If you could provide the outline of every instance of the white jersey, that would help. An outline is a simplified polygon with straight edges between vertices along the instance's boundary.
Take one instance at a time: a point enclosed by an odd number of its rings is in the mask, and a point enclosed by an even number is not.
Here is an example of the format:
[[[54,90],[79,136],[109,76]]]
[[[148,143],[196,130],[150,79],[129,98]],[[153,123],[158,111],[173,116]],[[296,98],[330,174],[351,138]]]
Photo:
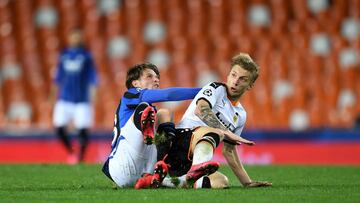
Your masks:
[[[195,115],[195,111],[198,100],[203,99],[207,101],[212,109],[216,116],[223,125],[232,132],[240,136],[246,121],[246,112],[242,105],[239,103],[234,107],[231,102],[227,96],[226,86],[224,84],[220,83],[213,82],[203,87],[196,96],[191,103],[187,109],[181,120],[177,126],[177,128],[194,128],[200,126],[207,126],[199,117]]]

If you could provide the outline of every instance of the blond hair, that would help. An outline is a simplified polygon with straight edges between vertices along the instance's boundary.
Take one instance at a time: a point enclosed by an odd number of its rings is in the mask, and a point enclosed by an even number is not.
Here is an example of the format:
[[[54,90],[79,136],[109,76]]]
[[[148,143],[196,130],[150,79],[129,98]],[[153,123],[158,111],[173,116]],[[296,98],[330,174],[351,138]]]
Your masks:
[[[249,54],[245,53],[239,53],[239,54],[234,56],[231,60],[231,67],[238,65],[244,69],[250,72],[251,76],[251,83],[254,83],[258,77],[259,73],[259,68],[257,64],[253,61]]]

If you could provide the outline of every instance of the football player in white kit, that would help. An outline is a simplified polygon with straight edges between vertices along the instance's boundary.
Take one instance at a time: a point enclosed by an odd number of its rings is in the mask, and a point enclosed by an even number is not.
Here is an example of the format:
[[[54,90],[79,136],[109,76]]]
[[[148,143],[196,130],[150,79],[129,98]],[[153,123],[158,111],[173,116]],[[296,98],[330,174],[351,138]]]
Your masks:
[[[168,123],[165,121],[170,121],[169,113],[163,110],[159,110],[157,116],[155,107],[151,105],[157,102],[186,100],[193,99],[201,88],[175,88],[159,89],[160,78],[160,74],[156,66],[150,63],[136,64],[127,72],[126,83],[127,90],[121,99],[115,114],[114,131],[114,137],[111,147],[111,152],[103,167],[103,172],[120,187],[124,187],[133,186],[136,180],[144,174],[151,173],[156,160],[157,151],[155,145],[153,145],[154,131],[156,116],[161,121],[161,126],[171,130]],[[173,129],[175,132],[175,125]]]
[[[242,185],[248,187],[270,186],[272,183],[264,181],[252,181],[245,170],[238,156],[236,145],[242,143],[250,145],[255,143],[240,137],[245,124],[246,118],[246,111],[239,102],[240,97],[247,91],[251,89],[258,76],[259,72],[258,67],[248,54],[241,53],[232,58],[231,63],[231,69],[227,77],[226,84],[213,82],[203,87],[195,97],[186,111],[177,127],[176,139],[172,141],[172,145],[164,162],[169,165],[168,172],[171,176],[178,176],[178,182],[174,185],[174,178],[166,177],[161,184],[168,187],[224,188],[229,187],[229,181],[225,175],[215,170],[219,165],[215,162],[211,161],[214,150],[218,145],[220,141],[224,141],[224,146],[222,152],[230,167]],[[205,175],[198,173],[199,169],[203,168],[204,164],[213,166],[214,170]],[[141,178],[140,181],[143,189],[150,186],[154,187],[154,183]],[[155,173],[153,176],[159,175]]]

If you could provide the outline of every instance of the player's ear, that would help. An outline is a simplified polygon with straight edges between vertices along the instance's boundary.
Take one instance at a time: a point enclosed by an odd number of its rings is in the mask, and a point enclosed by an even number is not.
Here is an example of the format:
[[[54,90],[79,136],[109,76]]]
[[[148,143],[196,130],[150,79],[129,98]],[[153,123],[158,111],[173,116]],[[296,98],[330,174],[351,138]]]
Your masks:
[[[253,83],[250,83],[246,89],[246,90],[250,90],[253,86]]]
[[[135,87],[140,87],[140,81],[138,80],[133,80],[132,82],[132,86]]]

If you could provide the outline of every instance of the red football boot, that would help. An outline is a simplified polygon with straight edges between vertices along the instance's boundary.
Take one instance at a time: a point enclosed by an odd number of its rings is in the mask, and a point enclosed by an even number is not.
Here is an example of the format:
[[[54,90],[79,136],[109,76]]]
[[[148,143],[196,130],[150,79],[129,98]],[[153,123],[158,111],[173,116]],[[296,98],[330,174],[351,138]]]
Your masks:
[[[151,106],[149,106],[145,108],[141,116],[141,130],[143,135],[144,141],[145,144],[149,145],[153,143],[155,132],[155,126],[156,114],[155,109]]]
[[[194,183],[200,178],[205,175],[209,175],[217,171],[219,167],[220,166],[218,162],[211,161],[207,161],[199,164],[193,165],[187,173],[186,175],[186,179],[188,186],[193,187]]]
[[[153,175],[152,175],[148,173],[144,173],[137,181],[135,185],[135,189],[138,189],[149,188],[151,185]]]
[[[151,187],[154,188],[159,188],[163,180],[166,176],[168,172],[169,168],[169,167],[162,159],[155,164],[154,173],[152,177],[151,183]]]

